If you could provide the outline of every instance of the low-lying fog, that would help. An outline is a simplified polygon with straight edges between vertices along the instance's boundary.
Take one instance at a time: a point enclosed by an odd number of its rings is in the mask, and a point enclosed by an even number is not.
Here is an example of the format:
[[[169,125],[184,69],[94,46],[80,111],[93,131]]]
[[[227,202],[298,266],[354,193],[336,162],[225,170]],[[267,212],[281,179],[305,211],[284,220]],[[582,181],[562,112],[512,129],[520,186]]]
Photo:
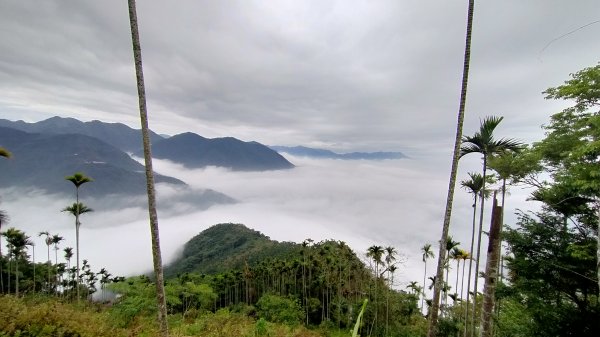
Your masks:
[[[242,223],[265,234],[273,239],[300,242],[308,237],[314,240],[334,239],[346,241],[362,258],[369,245],[395,246],[401,254],[396,286],[403,289],[410,280],[422,281],[423,266],[420,249],[426,243],[432,243],[437,256],[437,241],[440,235],[447,188],[449,163],[442,160],[407,159],[380,161],[347,161],[288,157],[297,167],[290,170],[262,172],[233,172],[218,168],[190,170],[167,161],[155,160],[154,167],[157,172],[182,179],[194,189],[213,189],[233,197],[239,203],[214,206],[205,210],[197,210],[184,204],[170,205],[168,210],[159,211],[160,238],[165,263],[172,261],[181,250],[182,245],[192,237],[212,225],[225,222]],[[129,208],[107,211],[98,205],[106,201],[92,199],[85,193],[85,184],[81,190],[81,200],[97,212],[82,214],[80,240],[81,258],[89,260],[93,271],[105,267],[114,275],[133,275],[150,271],[152,264],[147,210],[142,208]],[[64,260],[62,248],[75,245],[74,217],[59,210],[75,201],[32,192],[24,193],[10,189],[1,191],[2,201],[0,208],[8,213],[11,222],[2,229],[12,226],[26,231],[35,241],[36,262],[45,261],[47,252],[45,242],[36,234],[45,230],[66,238],[60,245],[59,260]],[[466,251],[470,240],[472,198],[457,185],[451,233]],[[515,187],[507,205],[507,222],[511,223],[515,207],[525,209],[532,205],[524,205],[527,192]],[[159,204],[178,191],[159,186]],[[435,259],[428,260],[428,274],[434,274]],[[467,173],[460,173],[459,180],[465,179]],[[487,229],[490,215],[485,215]],[[108,200],[114,205],[117,200]]]

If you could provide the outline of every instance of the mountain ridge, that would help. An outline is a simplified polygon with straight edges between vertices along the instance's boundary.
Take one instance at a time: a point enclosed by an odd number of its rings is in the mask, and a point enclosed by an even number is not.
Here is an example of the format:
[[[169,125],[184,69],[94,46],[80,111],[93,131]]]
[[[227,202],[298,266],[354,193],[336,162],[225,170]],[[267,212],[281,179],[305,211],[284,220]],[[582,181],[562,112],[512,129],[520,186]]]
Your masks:
[[[122,123],[108,123],[97,120],[85,122],[70,117],[66,118],[56,116],[37,122],[29,123],[22,120],[12,121],[5,119],[0,119],[0,127],[7,127],[31,133],[66,134],[81,134],[97,138],[125,152],[135,152],[141,149],[142,144],[141,130],[132,128]],[[165,138],[151,131],[149,131],[152,144]]]
[[[408,158],[406,155],[401,152],[385,152],[381,151],[373,152],[360,152],[338,153],[330,150],[300,146],[295,146],[291,147],[287,146],[268,146],[272,149],[280,153],[287,153],[291,155],[305,157],[331,159],[354,160],[388,160]]]
[[[236,171],[267,171],[293,168],[295,166],[278,153],[264,145],[254,141],[246,142],[232,137],[216,138],[206,138],[192,132],[185,132],[157,142],[153,144],[152,153],[154,158],[165,159],[180,163],[189,168],[201,168],[209,166],[224,167]],[[141,151],[136,154],[141,155]]]

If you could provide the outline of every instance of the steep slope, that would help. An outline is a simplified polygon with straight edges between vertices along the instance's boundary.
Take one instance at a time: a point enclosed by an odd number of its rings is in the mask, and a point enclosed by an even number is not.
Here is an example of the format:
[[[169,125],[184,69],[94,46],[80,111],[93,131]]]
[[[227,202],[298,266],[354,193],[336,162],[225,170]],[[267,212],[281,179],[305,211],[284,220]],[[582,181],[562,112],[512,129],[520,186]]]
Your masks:
[[[141,131],[129,127],[120,123],[107,123],[96,120],[88,122],[82,122],[73,118],[54,117],[35,123],[29,123],[22,121],[12,121],[4,119],[0,119],[0,127],[7,127],[31,133],[64,134],[81,134],[97,138],[125,152],[135,152],[141,150]],[[153,132],[150,132],[150,137],[152,144],[164,138]]]
[[[208,166],[218,166],[240,171],[259,171],[285,169],[292,168],[292,164],[275,151],[257,142],[244,142],[232,137],[208,139],[193,133],[189,132],[176,135],[167,139],[162,140],[153,145],[153,158],[165,159],[180,163],[187,167],[194,168],[200,168]]]
[[[242,269],[247,261],[250,266],[267,258],[284,257],[300,251],[300,245],[294,243],[274,241],[257,231],[248,228],[241,224],[226,223],[214,225],[194,237],[185,244],[181,257],[176,260],[166,267],[165,272],[166,276],[174,276],[181,273],[194,272],[210,274],[235,269]]]
[[[145,176],[143,166],[118,149],[93,137],[77,134],[34,134],[8,128],[0,127],[0,145],[10,149],[13,155],[12,159],[0,161],[0,187],[32,187],[54,193],[72,193],[74,187],[65,181],[64,177],[80,171],[94,178],[94,183],[86,185],[86,193],[96,196],[101,196],[111,194],[122,194],[135,195],[145,193]],[[175,178],[157,175],[156,182],[184,186],[183,182]]]

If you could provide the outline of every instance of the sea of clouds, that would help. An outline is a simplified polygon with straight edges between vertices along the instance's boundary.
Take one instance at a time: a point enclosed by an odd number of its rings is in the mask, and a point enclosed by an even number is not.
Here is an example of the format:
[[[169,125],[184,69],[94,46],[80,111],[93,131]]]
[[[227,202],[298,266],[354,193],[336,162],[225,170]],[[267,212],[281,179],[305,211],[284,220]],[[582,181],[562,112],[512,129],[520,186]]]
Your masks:
[[[258,172],[236,172],[221,168],[189,169],[169,161],[154,160],[154,171],[181,179],[196,190],[212,189],[234,198],[237,203],[216,205],[209,208],[195,207],[193,203],[179,202],[179,189],[158,185],[159,223],[163,261],[167,264],[175,259],[181,251],[183,244],[206,228],[219,223],[240,223],[259,231],[275,240],[300,242],[308,238],[317,241],[331,239],[346,241],[365,261],[364,253],[370,245],[393,246],[399,251],[399,267],[395,278],[396,288],[403,289],[410,280],[422,282],[423,270],[420,248],[426,243],[432,243],[437,256],[437,241],[440,236],[447,190],[449,165],[447,156],[432,156],[397,160],[369,161],[328,160],[285,156],[297,166],[289,170]],[[118,207],[120,201],[119,197],[97,200],[85,194],[85,184],[81,190],[82,201],[97,211],[82,215],[80,239],[81,259],[88,259],[94,271],[104,267],[114,275],[134,275],[152,271],[152,261],[147,209],[135,206]],[[62,248],[75,245],[74,218],[70,215],[60,211],[74,200],[34,191],[22,191],[7,189],[2,191],[2,208],[11,216],[9,225],[24,230],[35,241],[36,261],[46,261],[47,247],[37,233],[47,230],[52,234],[59,234],[65,238],[58,255],[60,261],[63,255]],[[466,251],[470,240],[472,208],[472,197],[457,186],[450,232]],[[532,208],[531,202],[525,201],[529,191],[515,188],[507,200],[507,223],[514,222],[513,210]],[[428,274],[434,275],[436,259],[429,259]],[[489,215],[485,214],[485,229],[489,223]],[[459,173],[459,179],[466,179],[466,173]],[[488,242],[484,240],[482,251],[486,251]]]

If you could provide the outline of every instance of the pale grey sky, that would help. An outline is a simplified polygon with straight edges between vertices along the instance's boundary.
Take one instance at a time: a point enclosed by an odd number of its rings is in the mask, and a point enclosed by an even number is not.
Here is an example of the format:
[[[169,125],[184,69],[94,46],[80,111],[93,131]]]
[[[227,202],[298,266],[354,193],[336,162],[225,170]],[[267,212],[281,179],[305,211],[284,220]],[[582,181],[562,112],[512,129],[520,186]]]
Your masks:
[[[358,1],[139,1],[138,7],[151,127],[157,132],[170,134],[192,131],[208,137],[229,136],[276,145],[311,145],[340,150],[378,150],[416,152],[434,148],[446,152],[452,145],[462,67],[467,1],[450,0]],[[137,101],[126,0],[86,1],[76,0],[2,1],[0,10],[0,117],[33,122],[56,115],[87,120],[98,119],[138,127]],[[569,73],[598,63],[600,24],[591,25],[559,40],[552,40],[581,26],[600,19],[600,3],[595,0],[524,0],[476,1],[471,71],[465,133],[473,130],[484,115],[505,115],[504,132],[527,141],[540,138],[540,127],[560,105],[545,101],[540,92],[567,79]]]

